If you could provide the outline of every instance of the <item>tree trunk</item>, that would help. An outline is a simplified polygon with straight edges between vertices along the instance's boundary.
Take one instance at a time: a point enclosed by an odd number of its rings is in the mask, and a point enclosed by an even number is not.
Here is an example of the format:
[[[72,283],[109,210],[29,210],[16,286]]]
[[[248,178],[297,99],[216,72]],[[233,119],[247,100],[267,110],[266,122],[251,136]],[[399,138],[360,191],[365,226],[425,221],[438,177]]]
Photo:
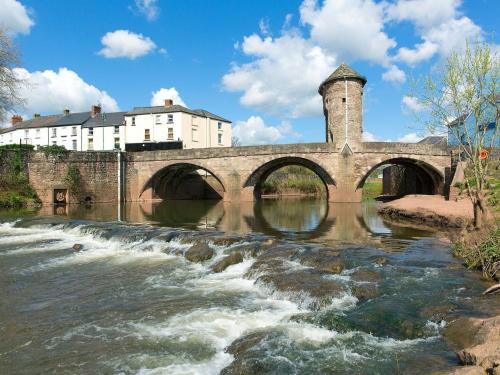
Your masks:
[[[474,218],[474,225],[477,229],[481,228],[483,224],[486,220],[487,218],[487,212],[485,208],[484,203],[483,197],[478,194],[474,200],[473,202]]]

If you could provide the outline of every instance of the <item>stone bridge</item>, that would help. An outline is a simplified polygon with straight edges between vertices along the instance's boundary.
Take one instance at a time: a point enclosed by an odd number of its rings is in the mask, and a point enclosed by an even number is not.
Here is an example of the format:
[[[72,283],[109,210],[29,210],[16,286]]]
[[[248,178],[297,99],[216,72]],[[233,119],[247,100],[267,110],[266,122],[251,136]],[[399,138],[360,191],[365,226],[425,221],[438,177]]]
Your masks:
[[[137,153],[129,153],[124,156],[124,201],[144,201],[154,199],[220,198],[226,201],[249,201],[260,198],[262,184],[271,173],[280,168],[289,165],[301,165],[315,172],[325,185],[329,202],[361,202],[362,188],[368,176],[378,167],[384,165],[401,165],[414,172],[416,178],[415,193],[444,194],[451,160],[447,147],[423,144],[370,142],[361,144],[361,150],[344,156],[333,143],[279,145],[227,148],[145,152]]]

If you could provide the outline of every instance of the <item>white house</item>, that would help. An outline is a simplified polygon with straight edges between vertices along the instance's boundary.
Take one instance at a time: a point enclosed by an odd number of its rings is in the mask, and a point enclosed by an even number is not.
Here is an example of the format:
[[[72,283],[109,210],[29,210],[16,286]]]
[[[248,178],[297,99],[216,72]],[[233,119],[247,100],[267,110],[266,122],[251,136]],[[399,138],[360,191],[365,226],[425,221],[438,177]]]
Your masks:
[[[221,117],[204,110],[192,110],[179,105],[173,105],[172,100],[165,100],[165,106],[143,107],[137,107],[128,112],[101,113],[101,106],[92,106],[90,112],[70,113],[67,109],[61,115],[41,116],[36,114],[33,119],[24,121],[19,115],[12,116],[12,126],[0,130],[0,145],[13,144],[30,144],[36,146],[60,145],[69,150],[82,151],[127,150],[185,148],[227,147],[231,146],[231,122]]]

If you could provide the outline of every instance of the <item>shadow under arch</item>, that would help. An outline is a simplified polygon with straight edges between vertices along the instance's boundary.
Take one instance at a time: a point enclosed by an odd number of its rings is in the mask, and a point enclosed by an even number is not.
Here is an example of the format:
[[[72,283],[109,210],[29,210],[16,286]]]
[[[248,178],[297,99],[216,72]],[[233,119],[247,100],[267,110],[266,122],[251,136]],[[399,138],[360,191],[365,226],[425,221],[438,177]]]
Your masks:
[[[429,195],[442,194],[444,185],[444,177],[441,172],[428,163],[420,160],[408,158],[390,158],[374,165],[369,171],[365,173],[356,186],[356,190],[362,189],[367,179],[374,170],[384,165],[395,165],[402,166],[414,173],[415,177],[415,182],[413,191],[406,191],[405,194],[424,194]]]
[[[281,158],[274,159],[265,163],[259,167],[253,172],[251,174],[245,182],[243,188],[253,187],[254,198],[260,199],[262,194],[262,185],[273,172],[285,166],[297,165],[305,167],[314,172],[321,180],[325,186],[325,190],[327,195],[327,201],[328,197],[329,186],[335,186],[335,181],[325,169],[315,162],[305,158],[297,157],[279,157]]]
[[[207,168],[199,165],[188,163],[175,163],[162,168],[152,175],[143,187],[139,196],[140,198],[146,191],[151,190],[151,195],[152,199],[171,200],[222,199],[226,190],[223,182],[214,172]]]

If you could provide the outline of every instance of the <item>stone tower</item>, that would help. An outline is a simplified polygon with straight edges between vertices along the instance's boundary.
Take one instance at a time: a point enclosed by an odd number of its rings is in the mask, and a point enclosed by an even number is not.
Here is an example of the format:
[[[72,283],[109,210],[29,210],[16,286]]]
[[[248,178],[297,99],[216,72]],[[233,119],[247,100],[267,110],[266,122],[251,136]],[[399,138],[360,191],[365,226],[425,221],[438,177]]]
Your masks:
[[[367,81],[364,77],[345,64],[341,64],[319,87],[319,93],[323,98],[323,106],[326,123],[326,142],[335,144],[337,149],[345,155],[351,154],[361,150],[363,127],[362,121],[363,105],[363,88]]]

